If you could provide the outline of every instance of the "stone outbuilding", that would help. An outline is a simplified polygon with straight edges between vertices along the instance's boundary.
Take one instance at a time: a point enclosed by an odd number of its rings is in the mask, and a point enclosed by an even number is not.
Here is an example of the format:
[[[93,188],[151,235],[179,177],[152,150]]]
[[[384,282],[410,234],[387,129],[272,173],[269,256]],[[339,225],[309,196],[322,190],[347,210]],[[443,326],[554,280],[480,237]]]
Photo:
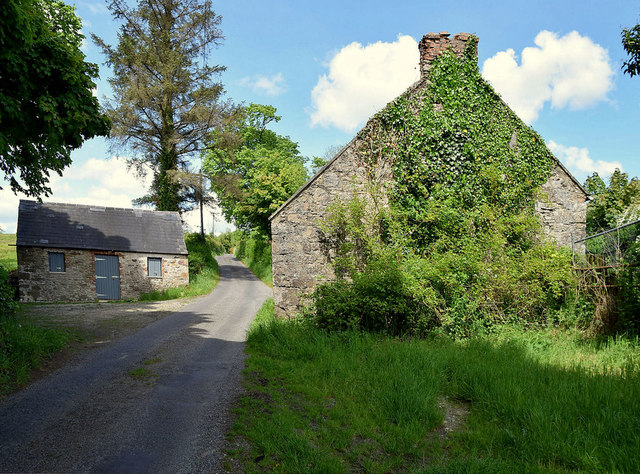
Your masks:
[[[311,292],[320,281],[333,279],[334,275],[327,253],[322,246],[319,222],[327,216],[327,208],[337,200],[345,201],[357,195],[364,196],[372,177],[359,148],[359,141],[372,122],[373,117],[355,138],[350,142],[271,216],[274,285],[273,290],[276,315],[291,316],[299,309],[302,295]],[[540,216],[545,232],[562,246],[572,247],[574,242],[586,236],[586,210],[588,195],[582,186],[555,157],[549,179],[541,187],[542,192],[535,204],[535,211]],[[426,34],[419,45],[421,78],[400,97],[411,97],[425,90],[429,84],[429,71],[433,60],[445,51],[451,51],[460,59],[466,54],[467,42],[472,36],[463,32],[452,37],[447,32]],[[388,167],[381,170],[377,180],[393,180],[392,173]],[[516,139],[515,132],[508,146],[513,149]],[[508,110],[497,94],[495,100],[499,101]]]
[[[20,300],[27,302],[82,301],[134,299],[146,292],[189,284],[188,255],[179,213],[70,204],[48,203],[20,200],[16,240]]]

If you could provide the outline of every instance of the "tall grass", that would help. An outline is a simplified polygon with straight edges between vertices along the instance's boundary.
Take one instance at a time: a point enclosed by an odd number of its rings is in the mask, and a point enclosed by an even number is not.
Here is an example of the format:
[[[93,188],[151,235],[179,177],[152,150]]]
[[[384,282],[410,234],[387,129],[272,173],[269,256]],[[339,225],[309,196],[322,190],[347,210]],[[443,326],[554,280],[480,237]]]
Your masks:
[[[271,243],[267,236],[255,232],[250,235],[244,236],[236,245],[235,252],[235,256],[242,261],[259,278],[270,287],[273,287],[272,261],[272,256]]]
[[[17,268],[16,248],[8,244],[15,244],[16,234],[0,234],[0,396],[5,395],[28,381],[33,369],[39,368],[44,360],[65,346],[70,336],[66,332],[58,330],[41,328],[14,314],[15,310],[18,305],[14,299],[15,293],[8,281],[8,272]]]
[[[0,316],[0,396],[4,395],[28,381],[30,377],[32,370],[41,367],[42,361],[52,355],[66,345],[70,337],[69,333],[62,330],[43,328],[34,325],[22,318],[11,315]]]
[[[599,343],[584,342],[570,334],[512,330],[508,333],[456,342],[445,338],[426,340],[403,340],[353,332],[329,334],[300,321],[272,320],[272,301],[262,311],[250,331],[248,341],[247,396],[241,401],[233,434],[249,441],[249,447],[232,452],[246,470],[278,468],[283,471],[345,472],[350,471],[485,471],[639,471],[640,463],[636,450],[640,443],[640,382],[639,343],[632,340],[613,339]],[[460,427],[450,432],[442,427],[453,424],[449,407],[458,408]]]

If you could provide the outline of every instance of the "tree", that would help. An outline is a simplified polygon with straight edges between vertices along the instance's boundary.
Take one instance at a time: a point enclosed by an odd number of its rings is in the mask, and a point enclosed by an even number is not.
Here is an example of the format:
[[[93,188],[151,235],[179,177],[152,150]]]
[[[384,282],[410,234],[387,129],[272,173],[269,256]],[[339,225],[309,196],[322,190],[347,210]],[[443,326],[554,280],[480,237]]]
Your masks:
[[[640,24],[637,24],[630,28],[623,28],[621,33],[622,39],[622,44],[626,52],[629,54],[630,58],[624,62],[622,68],[624,73],[628,73],[631,77],[640,73]]]
[[[610,177],[608,187],[597,172],[585,180],[585,189],[593,196],[587,210],[587,233],[592,234],[604,230],[616,227],[637,219],[640,208],[640,181],[636,177],[629,179],[627,174],[616,169]]]
[[[194,206],[199,206],[200,214],[200,236],[203,242],[205,238],[204,229],[204,207],[215,204],[215,197],[208,193],[209,188],[208,183],[208,178],[202,170],[196,173],[187,171],[173,171],[169,172],[169,177],[172,181],[180,184],[182,188],[186,190],[185,195],[186,201]]]
[[[80,33],[81,20],[76,16],[72,7],[58,0],[6,0],[0,9],[0,169],[14,192],[22,192],[31,196],[49,195],[48,178],[51,171],[60,174],[71,163],[70,152],[89,138],[108,134],[110,125],[108,118],[100,113],[98,101],[92,92],[95,87],[94,79],[98,77],[98,67],[85,61],[85,57],[80,48],[84,36]]]
[[[330,145],[325,151],[322,157],[315,156],[311,160],[310,166],[311,170],[311,174],[314,175],[340,152],[344,146],[342,145]]]
[[[225,129],[212,135],[210,149],[205,155],[204,170],[210,174],[212,190],[217,194],[219,204],[227,220],[232,221],[240,228],[247,230],[257,230],[270,236],[269,216],[283,204],[307,179],[307,172],[304,166],[306,159],[300,155],[297,144],[289,139],[270,130],[267,126],[280,120],[274,107],[265,105],[251,104],[237,118],[235,122],[229,123]]]
[[[107,64],[113,67],[114,76],[109,81],[114,92],[114,99],[108,102],[106,110],[113,123],[112,136],[115,146],[129,150],[133,155],[129,162],[143,175],[149,167],[153,173],[153,182],[148,195],[142,201],[153,203],[158,210],[183,210],[187,200],[186,191],[178,180],[171,179],[171,172],[188,171],[190,158],[201,153],[205,138],[219,123],[221,114],[229,105],[221,102],[223,87],[218,81],[219,74],[226,68],[207,64],[209,50],[223,39],[219,26],[221,19],[213,10],[210,0],[139,0],[135,9],[128,7],[125,0],[110,0],[109,8],[115,18],[123,22],[120,28],[118,47],[112,47],[93,34],[93,39],[102,49],[107,58]]]

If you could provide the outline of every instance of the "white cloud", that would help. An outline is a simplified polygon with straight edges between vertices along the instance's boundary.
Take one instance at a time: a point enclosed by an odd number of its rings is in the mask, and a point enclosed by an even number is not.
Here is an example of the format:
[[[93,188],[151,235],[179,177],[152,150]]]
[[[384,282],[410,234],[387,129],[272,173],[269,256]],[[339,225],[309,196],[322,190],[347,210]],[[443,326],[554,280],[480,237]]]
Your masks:
[[[49,185],[52,191],[52,196],[42,199],[46,202],[54,202],[97,205],[113,207],[132,208],[132,200],[143,195],[147,192],[152,180],[150,172],[145,178],[138,178],[133,170],[128,170],[125,159],[120,157],[113,157],[106,160],[92,158],[82,163],[73,164],[63,172],[63,178],[54,173],[50,179]],[[14,195],[9,186],[1,183],[4,189],[0,190],[0,228],[6,233],[15,233],[19,199],[34,199],[23,195]],[[200,224],[199,210],[196,209],[183,215],[185,221],[191,230],[198,231]],[[218,210],[217,215],[216,232],[229,229],[230,225],[223,221]],[[205,216],[206,232],[211,230],[211,210],[205,210]]]
[[[596,172],[602,177],[606,177],[612,174],[616,168],[623,170],[622,163],[614,161],[595,160],[591,158],[587,148],[580,148],[573,146],[568,147],[557,143],[552,140],[546,143],[548,147],[552,152],[580,181],[584,181],[586,177]]]
[[[263,93],[269,96],[276,96],[286,92],[286,85],[282,73],[278,73],[270,77],[261,75],[252,76],[252,78],[248,77],[243,78],[240,82],[240,86],[249,87],[256,92]]]
[[[419,58],[417,43],[411,36],[399,35],[397,41],[390,43],[379,42],[362,47],[360,43],[354,42],[341,49],[330,61],[328,74],[322,75],[311,92],[313,109],[311,115],[312,125],[320,125],[326,127],[333,126],[350,133],[361,123],[402,92],[419,78],[418,62]]]
[[[88,9],[92,15],[109,15],[110,13],[108,9],[104,3],[100,1],[80,1],[76,3],[79,7]]]
[[[499,53],[485,61],[482,72],[483,77],[491,83],[504,99],[525,122],[530,123],[537,118],[545,103],[550,103],[552,108],[568,108],[572,110],[584,109],[606,99],[607,93],[612,89],[614,73],[612,69],[608,51],[588,38],[574,31],[561,37],[549,31],[541,31],[535,38],[536,47],[527,47],[522,52],[520,66],[513,48]]]

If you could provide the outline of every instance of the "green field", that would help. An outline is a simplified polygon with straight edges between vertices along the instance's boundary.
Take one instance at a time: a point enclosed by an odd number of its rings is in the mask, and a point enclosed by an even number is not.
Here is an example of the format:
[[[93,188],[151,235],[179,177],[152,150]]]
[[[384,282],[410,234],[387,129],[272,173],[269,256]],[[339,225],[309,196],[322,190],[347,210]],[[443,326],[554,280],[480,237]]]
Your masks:
[[[11,246],[8,244],[15,244],[16,240],[16,234],[6,234],[0,233],[0,265],[4,266],[9,271],[13,270],[17,268],[16,246]]]

